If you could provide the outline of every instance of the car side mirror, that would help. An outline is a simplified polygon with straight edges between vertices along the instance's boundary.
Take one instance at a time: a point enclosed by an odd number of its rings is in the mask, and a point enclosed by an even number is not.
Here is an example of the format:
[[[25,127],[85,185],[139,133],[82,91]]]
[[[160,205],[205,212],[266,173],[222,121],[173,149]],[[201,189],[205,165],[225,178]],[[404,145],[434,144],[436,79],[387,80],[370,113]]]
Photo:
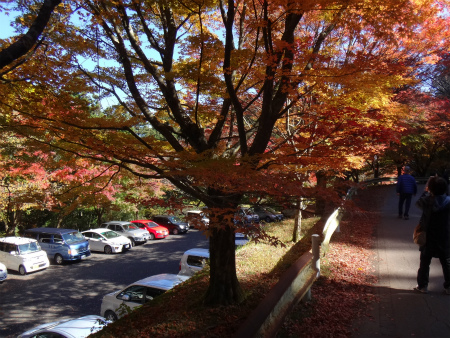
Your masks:
[[[129,301],[130,300],[130,296],[127,294],[124,295],[120,298],[125,301]]]

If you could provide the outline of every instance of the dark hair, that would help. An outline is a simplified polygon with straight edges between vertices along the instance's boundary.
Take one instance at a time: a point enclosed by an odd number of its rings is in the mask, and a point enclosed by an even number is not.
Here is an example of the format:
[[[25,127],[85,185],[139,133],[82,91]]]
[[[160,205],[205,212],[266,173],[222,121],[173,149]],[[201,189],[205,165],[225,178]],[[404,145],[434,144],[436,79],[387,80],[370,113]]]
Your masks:
[[[447,191],[447,184],[446,180],[441,177],[432,177],[430,180],[428,188],[431,193],[436,196],[445,194]]]

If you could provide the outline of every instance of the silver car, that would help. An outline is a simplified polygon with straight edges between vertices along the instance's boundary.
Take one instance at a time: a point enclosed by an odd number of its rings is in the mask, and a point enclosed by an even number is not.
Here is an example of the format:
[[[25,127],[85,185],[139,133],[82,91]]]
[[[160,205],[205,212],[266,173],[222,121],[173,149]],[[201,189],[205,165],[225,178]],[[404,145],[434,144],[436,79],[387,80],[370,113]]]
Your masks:
[[[90,315],[74,319],[69,319],[40,325],[19,335],[18,338],[45,337],[49,337],[82,338],[87,337],[92,334],[99,331],[109,323],[102,317],[94,315]]]
[[[102,227],[115,231],[121,235],[127,237],[131,242],[132,246],[139,244],[143,244],[147,242],[150,238],[149,231],[141,229],[132,223],[123,221],[111,221],[102,224]]]
[[[104,296],[101,305],[101,315],[104,315],[108,321],[114,321],[136,308],[178,285],[190,278],[186,276],[171,274],[159,274],[134,282],[122,290],[115,291]]]

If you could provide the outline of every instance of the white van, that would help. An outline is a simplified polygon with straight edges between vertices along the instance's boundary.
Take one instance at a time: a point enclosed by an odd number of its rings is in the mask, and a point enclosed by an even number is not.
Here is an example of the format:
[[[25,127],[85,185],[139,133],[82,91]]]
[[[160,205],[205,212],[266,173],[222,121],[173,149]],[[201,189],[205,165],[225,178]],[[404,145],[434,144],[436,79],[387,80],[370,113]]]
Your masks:
[[[183,255],[180,261],[179,266],[179,271],[178,275],[188,276],[192,276],[198,271],[202,270],[209,258],[210,257],[208,249],[200,248],[194,248],[186,251]]]
[[[49,261],[46,252],[42,250],[37,241],[33,239],[21,237],[7,237],[3,238],[0,238],[0,261],[9,269],[18,271],[22,276],[30,272],[36,271],[47,268],[49,265]]]

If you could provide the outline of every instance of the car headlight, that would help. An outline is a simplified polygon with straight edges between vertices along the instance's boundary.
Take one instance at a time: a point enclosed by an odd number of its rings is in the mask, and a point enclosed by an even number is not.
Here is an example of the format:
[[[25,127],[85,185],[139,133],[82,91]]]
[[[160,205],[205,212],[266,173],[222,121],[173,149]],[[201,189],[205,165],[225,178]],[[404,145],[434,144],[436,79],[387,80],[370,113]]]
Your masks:
[[[76,249],[69,249],[68,252],[69,255],[74,255],[78,254],[78,250]]]

